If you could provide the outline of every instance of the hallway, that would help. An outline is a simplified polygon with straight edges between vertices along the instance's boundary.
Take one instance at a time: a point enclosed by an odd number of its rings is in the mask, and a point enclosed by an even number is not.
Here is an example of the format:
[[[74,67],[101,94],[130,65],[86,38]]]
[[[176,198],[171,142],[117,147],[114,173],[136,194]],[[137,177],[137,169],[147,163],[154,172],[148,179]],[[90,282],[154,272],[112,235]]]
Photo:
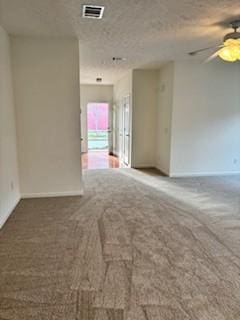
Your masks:
[[[120,167],[120,163],[118,158],[116,156],[110,155],[109,155],[108,151],[90,151],[87,153],[83,153],[82,156],[82,168],[85,169],[101,169],[118,168]]]

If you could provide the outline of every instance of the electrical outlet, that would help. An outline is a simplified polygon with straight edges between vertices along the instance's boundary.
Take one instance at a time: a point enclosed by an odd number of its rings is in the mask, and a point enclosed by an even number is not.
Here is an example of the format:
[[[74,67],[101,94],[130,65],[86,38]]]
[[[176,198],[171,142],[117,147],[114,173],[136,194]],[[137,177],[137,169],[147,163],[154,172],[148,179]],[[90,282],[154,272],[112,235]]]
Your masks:
[[[11,190],[14,190],[14,182],[12,180],[10,184]]]
[[[238,159],[236,158],[233,159],[233,164],[237,164],[238,163]]]

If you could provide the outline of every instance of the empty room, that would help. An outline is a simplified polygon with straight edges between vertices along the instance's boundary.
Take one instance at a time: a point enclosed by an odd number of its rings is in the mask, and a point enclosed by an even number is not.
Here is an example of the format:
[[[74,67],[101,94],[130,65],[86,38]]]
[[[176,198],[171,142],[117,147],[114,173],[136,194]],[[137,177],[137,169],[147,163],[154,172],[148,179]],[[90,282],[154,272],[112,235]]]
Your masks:
[[[96,0],[92,1],[72,0],[0,0],[0,320],[240,320],[240,11],[239,0]]]

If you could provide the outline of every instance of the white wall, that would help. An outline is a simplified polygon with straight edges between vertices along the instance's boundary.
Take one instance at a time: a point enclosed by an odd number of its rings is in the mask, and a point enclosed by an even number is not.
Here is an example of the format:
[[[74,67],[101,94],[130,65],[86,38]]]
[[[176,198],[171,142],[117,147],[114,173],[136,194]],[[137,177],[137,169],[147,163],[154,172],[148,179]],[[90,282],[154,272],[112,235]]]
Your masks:
[[[240,65],[235,63],[227,63],[219,61],[215,61],[205,64],[187,61],[175,63],[175,71],[174,94],[172,126],[171,170],[170,174],[175,176],[182,175],[194,175],[217,174],[240,172],[240,69]]]
[[[174,69],[174,63],[170,62],[162,67],[159,72],[158,85],[158,95],[157,118],[157,133],[156,156],[156,167],[165,174],[169,175],[170,171],[170,162],[171,140],[171,127],[172,117],[173,95]]]
[[[12,51],[14,78],[15,96],[17,115],[17,129],[19,158],[20,188],[23,196],[43,196],[77,194],[82,192],[80,160],[80,114],[79,81],[79,57],[78,42],[73,39],[58,38],[24,37],[12,37]]]
[[[127,71],[126,75],[119,80],[114,84],[114,102],[117,102],[122,99],[122,98],[132,94],[132,87],[133,75],[132,71],[128,72]]]
[[[130,115],[131,117],[132,109],[132,102],[133,80],[133,75],[132,71],[128,71],[126,75],[116,82],[113,89],[114,103],[113,102],[115,115],[114,114],[115,122],[115,134],[113,148],[113,152],[118,155],[120,155],[121,151],[121,146],[122,142],[119,134],[123,135],[122,128],[122,106],[123,98],[127,96],[130,96]],[[131,153],[130,155],[130,164],[131,162]],[[131,149],[131,144],[130,147]]]
[[[87,104],[93,102],[104,102],[109,104],[110,105],[110,109],[112,108],[113,96],[113,86],[111,85],[81,85],[81,94],[80,98],[81,104],[81,136],[83,140],[82,141],[82,152],[87,152],[88,148],[87,143]],[[110,111],[110,116],[111,114],[111,109]]]
[[[157,103],[157,96],[158,74],[158,70],[134,70],[129,72],[114,85],[114,104],[116,112],[116,125],[117,129],[116,131],[117,135],[115,141],[115,147],[114,149],[117,154],[121,153],[121,145],[122,143],[120,133],[123,137],[122,124],[122,106],[123,98],[130,95],[130,119],[131,125],[130,144],[130,162],[132,167],[153,167],[156,163],[156,147]]]
[[[157,117],[157,89],[158,71],[154,70],[133,70],[133,89],[132,134],[132,167],[154,167],[156,160],[156,139]]]
[[[16,136],[14,103],[12,83],[12,76],[10,56],[10,48],[9,37],[2,27],[0,27],[0,229],[11,212],[20,199],[18,176],[17,155]]]

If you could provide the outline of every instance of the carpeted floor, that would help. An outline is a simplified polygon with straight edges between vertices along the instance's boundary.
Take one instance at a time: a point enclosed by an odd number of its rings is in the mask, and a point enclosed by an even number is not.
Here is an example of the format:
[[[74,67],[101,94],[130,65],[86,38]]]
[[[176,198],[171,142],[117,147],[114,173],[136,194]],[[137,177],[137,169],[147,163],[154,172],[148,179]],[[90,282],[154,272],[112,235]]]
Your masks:
[[[169,179],[130,169],[85,171],[86,192],[84,197],[74,197],[22,200],[0,233],[0,320],[129,320],[240,320],[240,314],[240,176],[184,179]]]

